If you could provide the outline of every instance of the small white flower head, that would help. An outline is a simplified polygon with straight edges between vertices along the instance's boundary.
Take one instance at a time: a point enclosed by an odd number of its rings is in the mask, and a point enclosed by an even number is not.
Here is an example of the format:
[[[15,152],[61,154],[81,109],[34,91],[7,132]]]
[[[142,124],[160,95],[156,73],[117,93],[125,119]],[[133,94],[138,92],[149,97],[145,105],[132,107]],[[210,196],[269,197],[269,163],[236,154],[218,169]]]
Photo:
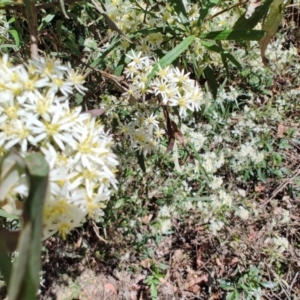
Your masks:
[[[288,240],[285,237],[279,236],[278,235],[272,238],[267,238],[265,241],[265,243],[266,245],[274,247],[279,253],[282,253],[288,249],[289,244]]]
[[[249,211],[244,208],[243,206],[239,206],[235,212],[235,215],[239,217],[243,220],[248,220],[249,218]]]
[[[165,205],[161,207],[159,212],[158,215],[160,217],[165,217],[163,218],[169,217],[171,216],[170,211],[170,207]]]
[[[223,179],[220,177],[216,176],[212,176],[212,180],[209,185],[213,190],[216,190],[220,188],[223,183]]]
[[[160,230],[162,234],[166,234],[169,233],[172,228],[172,223],[170,219],[162,219],[160,222]]]
[[[247,197],[246,196],[246,191],[242,189],[238,189],[238,191],[237,191],[239,195],[243,198]]]
[[[221,230],[224,226],[224,223],[222,221],[218,220],[217,220],[213,218],[210,222],[209,228],[213,235],[217,235],[217,232]]]

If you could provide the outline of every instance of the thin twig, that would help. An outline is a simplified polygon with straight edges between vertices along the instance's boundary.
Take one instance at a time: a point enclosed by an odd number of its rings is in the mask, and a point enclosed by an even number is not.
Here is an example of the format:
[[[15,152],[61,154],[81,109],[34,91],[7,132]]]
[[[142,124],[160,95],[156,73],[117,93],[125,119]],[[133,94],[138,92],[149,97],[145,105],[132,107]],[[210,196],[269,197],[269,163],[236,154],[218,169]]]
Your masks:
[[[288,179],[282,184],[272,193],[271,197],[266,200],[263,204],[265,206],[267,204],[279,194],[277,193],[279,193],[289,184],[300,174],[300,169],[299,169],[294,173],[293,177],[292,177]]]
[[[100,241],[102,241],[106,243],[108,242],[103,238],[101,237],[99,233],[99,229],[95,223],[96,222],[92,221],[93,230],[96,235]]]
[[[289,289],[291,293],[292,291],[293,285],[294,285],[297,278],[299,274],[299,272],[297,272],[294,277],[291,283]]]
[[[243,1],[245,2],[238,3],[231,6],[230,7],[223,10],[210,17],[206,19],[205,18],[205,22],[213,19],[219,15],[223,14],[223,13],[228,11],[235,7],[237,7],[244,4],[248,3],[248,1]]]

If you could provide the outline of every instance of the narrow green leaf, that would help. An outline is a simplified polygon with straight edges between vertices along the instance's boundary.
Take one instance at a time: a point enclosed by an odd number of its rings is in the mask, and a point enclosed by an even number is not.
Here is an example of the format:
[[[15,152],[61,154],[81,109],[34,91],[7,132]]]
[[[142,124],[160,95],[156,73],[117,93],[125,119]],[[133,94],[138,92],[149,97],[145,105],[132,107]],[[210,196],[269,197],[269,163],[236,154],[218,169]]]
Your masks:
[[[47,22],[45,23],[50,23],[53,19],[55,16],[55,14],[48,14],[47,16],[42,19],[42,21]]]
[[[201,6],[200,15],[197,21],[197,27],[201,27],[203,22],[205,22],[205,19],[208,14],[213,7],[217,6],[220,1],[218,0],[211,0],[209,1],[201,1]]]
[[[245,19],[247,18],[245,16],[246,12],[237,20],[233,27],[233,29],[238,29],[242,28],[245,30],[253,29],[267,14],[270,6],[273,1],[274,0],[266,0],[264,1],[263,1],[262,5],[256,8],[255,11],[249,19]]]
[[[64,42],[66,43],[65,44],[68,48],[68,49],[72,51],[74,55],[79,55],[80,53],[78,48],[76,44],[73,42],[69,40],[68,40]]]
[[[16,45],[8,44],[2,44],[1,46],[0,44],[0,49],[9,48],[16,48]]]
[[[122,55],[117,65],[117,66],[114,71],[114,75],[119,76],[121,76],[122,73],[125,65],[126,63],[127,56],[126,55]]]
[[[56,32],[59,38],[63,37],[62,36],[62,28],[63,22],[62,20],[58,20],[57,22],[56,20]]]
[[[43,206],[47,194],[49,166],[41,153],[35,153],[27,156],[25,159],[27,173],[30,188],[28,197],[25,202],[23,213],[23,225],[20,236],[17,250],[19,254],[13,266],[8,292],[9,298],[11,300],[21,300],[28,299],[32,300],[37,299],[37,293],[39,286],[40,257],[41,253],[42,220],[43,214]]]
[[[240,283],[239,285],[244,291],[248,293],[249,291],[249,287],[244,284],[245,283]]]
[[[60,2],[61,8],[64,15],[68,20],[69,18],[65,9],[65,7],[64,0],[59,0]]]
[[[159,66],[163,68],[169,65],[185,51],[193,41],[194,41],[195,37],[193,34],[192,36],[190,36],[185,39],[173,49],[170,51],[156,63],[152,69],[152,70],[148,76],[148,81],[146,85],[146,89],[147,89],[149,85],[151,80],[155,75],[158,70]]]
[[[234,57],[234,56],[227,51],[222,48],[221,46],[204,41],[201,41],[201,44],[207,48],[207,49],[211,51],[216,52],[223,56],[222,59],[225,58],[231,61],[240,71],[242,70],[242,66],[241,65]]]
[[[235,58],[232,54],[228,53],[224,54],[224,56],[229,60],[237,67],[239,71],[242,71],[242,67],[241,65]]]
[[[265,33],[263,30],[251,30],[236,29],[232,30],[214,31],[208,33],[204,33],[199,37],[203,39],[224,40],[247,41],[260,40]]]
[[[170,0],[172,6],[176,13],[180,19],[182,23],[183,24],[189,26],[190,24],[185,8],[185,7],[182,0]]]
[[[18,219],[20,218],[16,216],[8,213],[2,209],[0,209],[0,217],[12,219]]]
[[[270,6],[270,9],[266,20],[264,24],[263,28],[266,32],[266,36],[262,37],[259,43],[261,52],[261,56],[264,63],[266,64],[268,61],[266,57],[265,56],[265,52],[268,45],[271,39],[275,34],[277,32],[278,28],[282,21],[283,17],[283,0],[274,0]]]
[[[0,247],[0,271],[3,277],[7,287],[8,286],[9,286],[10,277],[12,268],[12,264],[11,263],[10,258],[8,255],[8,250],[5,243],[3,238],[0,232],[0,240],[1,238]],[[0,224],[1,226],[3,225],[1,224]]]
[[[138,161],[138,163],[144,173],[146,173],[146,170],[144,157],[143,153],[140,153],[137,149],[136,154]]]
[[[164,27],[153,28],[149,28],[141,29],[132,33],[133,34],[129,35],[129,38],[132,39],[138,36],[139,35],[148,35],[152,33],[161,33],[165,35],[166,33],[170,34],[174,36],[176,36],[176,31],[171,27],[170,26],[163,28]],[[178,31],[184,32],[184,30],[180,28],[179,27]]]
[[[21,46],[20,45],[20,40],[19,35],[17,31],[18,30],[12,29],[10,30],[9,31],[9,32],[13,37],[15,41],[17,47]]]
[[[92,62],[90,66],[93,68],[96,68],[103,60],[107,55],[121,44],[121,43],[120,39],[117,39],[114,43],[113,40],[110,44],[110,45],[102,54],[99,58]]]
[[[227,284],[223,283],[225,284],[220,284],[220,287],[225,290],[229,291],[233,291],[235,289],[234,286]]]
[[[217,96],[218,85],[213,71],[208,65],[204,70],[204,73],[206,78],[208,82],[208,84],[214,98],[214,100]]]

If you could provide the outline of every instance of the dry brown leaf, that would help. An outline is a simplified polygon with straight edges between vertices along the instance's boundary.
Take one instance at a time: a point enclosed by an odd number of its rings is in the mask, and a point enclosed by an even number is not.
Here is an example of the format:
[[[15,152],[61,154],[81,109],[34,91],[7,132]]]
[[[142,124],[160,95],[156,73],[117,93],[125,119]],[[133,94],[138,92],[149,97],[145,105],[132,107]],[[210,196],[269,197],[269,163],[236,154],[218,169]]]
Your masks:
[[[196,278],[195,282],[199,284],[200,283],[204,282],[207,283],[208,281],[208,274],[202,274],[200,277]]]
[[[260,185],[256,185],[255,188],[255,192],[260,192],[264,191],[266,187],[264,186],[266,185],[258,184]]]
[[[168,282],[165,278],[161,278],[159,279],[162,284],[163,284],[162,288],[166,293],[170,295],[175,295],[173,294],[177,291],[177,287],[172,285],[172,284]]]
[[[180,249],[176,249],[172,257],[173,260],[180,260],[182,257],[182,250]]]
[[[218,257],[217,259],[216,257],[216,262],[218,266],[223,267],[223,265]]]
[[[151,259],[149,258],[146,259],[140,262],[140,265],[145,268],[150,268],[151,266]]]
[[[91,109],[93,110],[88,110],[83,112],[83,113],[87,113],[91,115],[93,117],[97,117],[103,114],[104,112],[105,114],[105,110],[103,109]]]
[[[238,257],[233,257],[235,258],[226,259],[224,260],[224,264],[228,266],[231,266],[236,264],[240,261]]]
[[[210,300],[218,300],[223,298],[221,296],[218,292],[213,294],[207,299]]]
[[[133,300],[137,300],[137,292],[135,291],[131,291],[130,297],[132,297],[129,299]]]
[[[74,249],[79,249],[81,246],[83,239],[81,235],[76,243],[75,242]]]
[[[278,124],[277,131],[277,137],[281,138],[283,137],[285,132],[287,129],[283,124]]]
[[[257,231],[254,230],[253,226],[250,226],[249,229],[250,230],[249,241],[255,241],[257,238]]]
[[[187,290],[195,294],[196,295],[197,293],[198,295],[201,289],[199,285],[195,285],[188,287],[188,289]]]
[[[114,294],[117,295],[118,294],[116,288],[110,283],[108,283],[104,285],[105,289],[109,290],[110,291]]]
[[[197,258],[196,260],[197,268],[200,268],[202,265],[202,256],[203,250],[201,246],[197,252]]]

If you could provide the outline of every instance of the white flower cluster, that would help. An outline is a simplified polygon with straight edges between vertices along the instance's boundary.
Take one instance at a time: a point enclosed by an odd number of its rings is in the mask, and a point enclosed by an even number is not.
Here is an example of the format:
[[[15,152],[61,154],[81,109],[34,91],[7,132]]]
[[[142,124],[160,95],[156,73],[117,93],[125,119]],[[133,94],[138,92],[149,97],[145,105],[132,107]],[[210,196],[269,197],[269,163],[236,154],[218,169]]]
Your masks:
[[[121,132],[123,132],[125,136],[127,136],[131,142],[131,147],[138,150],[145,155],[152,152],[156,148],[163,136],[165,132],[165,130],[159,127],[159,123],[156,119],[156,116],[152,114],[148,116],[147,112],[141,113],[138,112],[133,120],[128,124],[122,127]]]
[[[189,73],[184,74],[184,70],[180,70],[171,66],[164,68],[159,68],[154,79],[150,83],[148,89],[146,89],[149,75],[152,70],[154,62],[149,56],[143,57],[141,51],[137,54],[131,51],[131,55],[126,55],[132,60],[128,65],[124,72],[128,78],[132,79],[132,82],[126,94],[130,97],[131,96],[137,99],[141,98],[145,99],[146,94],[153,93],[160,104],[179,108],[179,115],[183,118],[187,116],[187,110],[194,111],[199,111],[201,106],[205,103],[204,99],[204,95],[200,87],[196,81],[189,78]]]
[[[157,108],[158,105],[165,105],[171,107],[177,107],[179,110],[179,114],[182,118],[187,117],[188,111],[198,111],[204,102],[203,92],[197,83],[189,78],[189,73],[186,74],[177,68],[169,67],[159,69],[154,78],[147,88],[148,77],[155,63],[149,56],[142,57],[142,52],[137,53],[126,54],[131,61],[124,70],[125,75],[131,82],[129,88],[123,95],[128,103],[135,103],[135,107],[140,107],[140,111],[136,112],[130,123],[123,127],[122,132],[130,138],[133,147],[139,150],[145,154],[152,152],[157,146],[164,135],[164,129],[160,128],[157,118],[158,115],[153,113]],[[146,101],[147,93],[151,99]],[[141,98],[143,102],[138,102]]]
[[[248,142],[246,143],[241,145],[240,149],[237,151],[232,151],[232,164],[233,168],[232,168],[234,172],[238,172],[245,169],[246,166],[250,166],[252,164],[257,165],[261,163],[264,159],[264,153],[259,151],[255,146]]]
[[[276,236],[272,238],[268,238],[264,241],[265,245],[270,246],[271,246],[275,249],[280,253],[282,253],[287,250],[288,250],[289,244],[288,240],[284,237],[276,235]]]
[[[2,156],[14,146],[24,155],[29,151],[41,151],[45,156],[50,168],[50,181],[49,196],[44,207],[44,239],[58,232],[64,237],[72,228],[81,225],[87,215],[91,217],[104,213],[101,208],[105,207],[105,201],[109,200],[112,187],[116,188],[117,181],[115,177],[117,162],[116,156],[111,152],[112,138],[104,130],[103,125],[89,114],[81,112],[81,107],[70,108],[68,97],[75,89],[82,94],[85,89],[83,77],[75,72],[69,65],[65,66],[57,60],[43,58],[36,60],[29,61],[27,65],[12,66],[7,56],[3,56],[0,62],[0,156]],[[14,190],[13,196],[19,194],[26,196],[23,182],[17,180],[18,174],[14,174],[13,180],[10,181],[10,189],[1,190],[0,208],[5,204],[10,207],[10,213],[21,214],[17,208],[18,196],[9,197]],[[3,199],[10,199],[8,203],[3,202]]]

